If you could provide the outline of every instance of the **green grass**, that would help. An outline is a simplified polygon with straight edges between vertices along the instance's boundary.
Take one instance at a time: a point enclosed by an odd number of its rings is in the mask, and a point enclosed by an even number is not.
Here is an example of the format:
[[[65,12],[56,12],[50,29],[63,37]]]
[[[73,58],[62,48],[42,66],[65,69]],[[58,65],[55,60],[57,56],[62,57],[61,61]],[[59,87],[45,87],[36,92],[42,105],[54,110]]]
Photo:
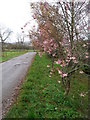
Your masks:
[[[1,57],[0,55],[0,62],[4,62],[10,59],[18,56],[26,53],[28,51],[24,50],[26,51],[13,51],[3,52]]]
[[[66,98],[64,95],[62,84],[59,84],[58,81],[60,78],[57,73],[56,71],[51,77],[51,79],[49,76],[50,68],[47,68],[47,64],[51,65],[51,61],[44,55],[41,58],[37,55],[36,55],[33,63],[29,70],[26,78],[25,81],[21,87],[19,96],[18,97],[16,101],[9,111],[6,116],[6,118],[47,118],[58,118],[62,120],[62,118],[67,118],[72,120],[72,118],[87,117],[88,98],[88,96],[87,94],[83,97],[80,96],[81,93],[87,93],[88,89],[88,79],[86,75],[84,74],[79,74],[78,72],[73,75],[71,79],[71,89],[70,93]],[[55,65],[54,67],[56,67]],[[76,74],[76,78],[75,76]]]

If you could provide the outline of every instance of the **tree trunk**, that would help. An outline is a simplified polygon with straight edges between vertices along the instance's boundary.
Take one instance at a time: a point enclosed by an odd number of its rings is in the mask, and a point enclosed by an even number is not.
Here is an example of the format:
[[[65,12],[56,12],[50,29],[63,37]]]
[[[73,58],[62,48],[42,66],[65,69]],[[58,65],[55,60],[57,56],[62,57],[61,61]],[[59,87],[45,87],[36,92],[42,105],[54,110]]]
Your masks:
[[[51,68],[53,70],[54,61],[54,57],[52,57],[52,61]]]
[[[74,1],[72,0],[72,4],[71,13],[71,56],[73,56],[73,38],[74,26]]]
[[[68,95],[70,90],[70,82],[69,78],[67,78],[65,91],[65,95]]]
[[[2,40],[2,52],[4,52],[4,42]]]

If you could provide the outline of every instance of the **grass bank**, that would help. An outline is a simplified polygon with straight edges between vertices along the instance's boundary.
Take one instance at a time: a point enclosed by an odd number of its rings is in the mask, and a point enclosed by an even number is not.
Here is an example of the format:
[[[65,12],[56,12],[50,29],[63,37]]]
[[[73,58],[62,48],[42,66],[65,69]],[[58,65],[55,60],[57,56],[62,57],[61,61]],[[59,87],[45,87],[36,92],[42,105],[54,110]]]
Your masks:
[[[10,51],[2,52],[2,56],[0,56],[0,62],[4,62],[10,59],[18,56],[26,53],[27,52],[29,51],[24,50],[26,51]]]
[[[50,77],[49,75],[50,69],[51,68],[46,66],[48,65],[51,66],[51,62],[44,54],[41,58],[37,55],[36,55],[33,63],[29,70],[26,78],[25,81],[21,87],[19,96],[18,97],[14,105],[12,106],[10,110],[6,116],[6,118],[47,118],[57,118],[62,120],[62,118],[68,118],[72,120],[72,118],[87,117],[88,98],[88,93],[87,95],[88,87],[88,79],[86,75],[84,74],[79,74],[78,72],[73,75],[71,79],[71,89],[70,94],[66,97],[64,97],[63,86],[62,88],[62,83],[58,83],[58,80],[60,80],[60,78],[57,72]],[[81,95],[85,94],[84,95],[84,96]],[[54,67],[56,67],[55,65]]]

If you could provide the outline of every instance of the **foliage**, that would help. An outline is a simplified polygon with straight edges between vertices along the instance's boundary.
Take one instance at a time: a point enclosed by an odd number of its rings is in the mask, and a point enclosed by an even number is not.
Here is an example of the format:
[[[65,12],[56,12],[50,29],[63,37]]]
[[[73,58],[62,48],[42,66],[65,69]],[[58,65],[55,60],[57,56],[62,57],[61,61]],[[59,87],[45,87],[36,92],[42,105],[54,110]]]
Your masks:
[[[47,2],[42,2],[35,4],[31,4],[31,6],[33,10],[33,18],[36,19],[36,20],[38,24],[38,28],[36,32],[34,32],[34,31],[30,33],[30,36],[35,36],[33,42],[35,47],[41,52],[39,52],[40,58],[43,52],[44,52],[50,55],[52,60],[52,65],[51,69],[53,69],[53,64],[55,63],[61,65],[56,69],[58,72],[58,73],[62,79],[63,85],[65,88],[65,93],[68,94],[70,89],[70,78],[75,71],[80,70],[82,67],[84,63],[89,57],[87,50],[87,45],[88,45],[87,41],[84,41],[82,34],[85,36],[88,34],[86,34],[87,32],[87,20],[83,19],[86,20],[83,22],[82,18],[84,14],[85,19],[87,14],[86,10],[87,4],[87,0],[86,2],[78,3],[74,1],[73,2],[69,2],[65,1],[67,2],[57,2],[56,4],[52,5]],[[81,28],[84,27],[86,31],[86,32],[82,32]],[[80,22],[83,25],[81,26]],[[85,10],[85,12],[82,11]],[[79,13],[83,12],[82,13],[82,14]],[[77,21],[78,23],[78,24],[76,23]]]

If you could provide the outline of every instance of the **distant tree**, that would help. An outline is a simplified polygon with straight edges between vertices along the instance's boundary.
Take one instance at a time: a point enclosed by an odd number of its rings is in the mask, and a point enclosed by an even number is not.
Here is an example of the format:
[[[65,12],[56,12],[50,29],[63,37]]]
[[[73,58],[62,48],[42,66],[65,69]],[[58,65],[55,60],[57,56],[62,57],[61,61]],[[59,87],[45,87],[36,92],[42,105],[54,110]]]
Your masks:
[[[24,41],[25,35],[24,35],[17,33],[17,37],[18,43],[24,43]]]
[[[12,32],[9,28],[4,27],[0,26],[0,41],[2,45],[2,51],[4,51],[4,44],[7,39],[9,39],[10,36]]]

